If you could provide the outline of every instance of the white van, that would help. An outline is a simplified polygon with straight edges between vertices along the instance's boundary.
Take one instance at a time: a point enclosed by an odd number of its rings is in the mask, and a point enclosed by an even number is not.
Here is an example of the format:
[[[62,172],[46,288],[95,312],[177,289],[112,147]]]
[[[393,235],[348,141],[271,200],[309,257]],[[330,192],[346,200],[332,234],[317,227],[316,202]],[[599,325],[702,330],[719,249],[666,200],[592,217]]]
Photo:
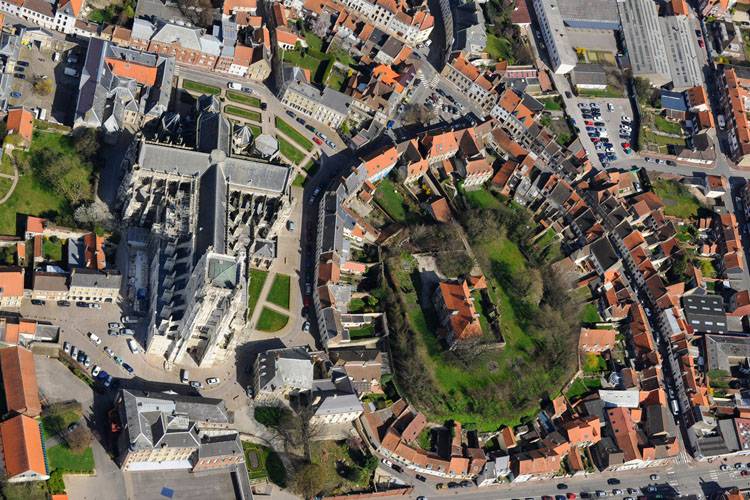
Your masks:
[[[238,83],[234,82],[228,82],[228,88],[235,90],[242,90],[242,85]]]
[[[137,354],[139,352],[139,348],[137,342],[133,339],[131,338],[127,340],[127,344],[129,348],[133,354]]]
[[[180,379],[181,383],[186,384],[189,382],[189,371],[185,369],[181,369],[180,374]]]
[[[100,345],[102,341],[101,340],[98,336],[91,332],[88,333],[89,338],[94,344],[99,345]]]

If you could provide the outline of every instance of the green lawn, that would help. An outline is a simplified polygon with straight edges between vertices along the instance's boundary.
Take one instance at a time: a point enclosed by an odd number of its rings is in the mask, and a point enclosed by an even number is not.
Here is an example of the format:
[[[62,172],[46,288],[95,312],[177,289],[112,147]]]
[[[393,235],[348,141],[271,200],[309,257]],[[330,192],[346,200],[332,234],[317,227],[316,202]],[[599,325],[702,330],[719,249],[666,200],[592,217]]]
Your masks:
[[[699,202],[689,191],[686,186],[676,181],[662,179],[658,179],[651,183],[654,191],[661,199],[665,206],[664,211],[666,215],[676,217],[683,219],[692,219],[697,217],[698,211],[701,207]]]
[[[542,100],[545,109],[551,111],[558,111],[562,110],[562,105],[559,98],[555,97],[556,98],[549,98]]]
[[[305,185],[307,179],[308,178],[301,174],[297,174],[291,186],[302,187]]]
[[[715,267],[710,259],[700,259],[699,262],[701,272],[704,278],[716,278],[718,274]]]
[[[577,89],[577,93],[579,96],[597,98],[597,97],[604,98],[620,98],[625,96],[622,91],[618,89],[611,86],[606,87],[608,88],[602,89]]]
[[[62,262],[63,242],[57,238],[56,242],[49,238],[45,237],[43,241],[43,255],[45,260],[53,262]]]
[[[402,196],[397,190],[393,182],[388,179],[383,179],[378,186],[375,195],[375,199],[381,208],[397,223],[405,223],[407,220],[407,212],[408,208]]]
[[[0,160],[0,173],[8,175],[13,175],[14,171],[13,167],[10,160],[9,155],[5,154],[2,156],[2,160]]]
[[[596,305],[591,303],[587,303],[584,307],[581,314],[581,322],[585,324],[596,323],[603,321],[599,314],[598,309]]]
[[[597,378],[580,379],[580,378],[574,381],[569,388],[566,396],[570,401],[576,400],[594,390],[601,389],[601,381]]]
[[[319,168],[319,163],[314,160],[315,159],[310,159],[306,165],[303,168],[307,174],[308,177],[314,176],[317,172]]]
[[[270,290],[269,290],[267,298],[268,301],[285,309],[289,309],[290,295],[290,276],[282,274],[276,274]]]
[[[231,105],[227,105],[224,109],[225,113],[240,117],[257,122],[261,122],[261,116],[259,112],[249,110],[236,106]]]
[[[651,144],[657,147],[661,153],[667,153],[667,146],[674,145],[674,146],[683,147],[686,145],[684,140],[657,134],[645,127],[641,127],[640,142],[643,145]]]
[[[500,38],[488,32],[487,39],[486,52],[494,59],[501,61],[507,60],[512,62],[515,58],[512,52],[512,45],[510,41],[504,38]]]
[[[257,108],[261,108],[261,100],[257,98],[242,92],[227,90],[226,95],[227,99],[233,101]]]
[[[276,332],[285,327],[288,322],[288,316],[277,312],[266,307],[264,307],[259,318],[256,326],[258,330],[271,333]]]
[[[296,165],[297,165],[306,158],[304,153],[295,147],[287,140],[283,137],[277,134],[277,139],[279,144],[279,148],[281,155]]]
[[[10,189],[12,185],[12,179],[11,179],[4,177],[0,177],[0,198],[4,197],[6,194]]]
[[[65,471],[83,473],[91,473],[94,469],[94,459],[91,447],[78,454],[73,452],[64,444],[60,444],[47,449],[47,455],[51,469],[59,469]]]
[[[364,325],[360,327],[354,328],[350,328],[349,331],[350,338],[354,340],[355,339],[368,338],[375,336],[375,330],[374,326],[371,322],[370,324]]]
[[[670,121],[658,115],[654,117],[654,124],[656,129],[662,132],[672,134],[679,135],[682,133],[682,129],[681,124]]]
[[[605,359],[601,355],[592,353],[588,353],[585,357],[582,366],[584,372],[589,373],[597,373],[604,372],[607,368],[607,364]]]
[[[46,435],[51,437],[63,431],[70,425],[80,420],[80,413],[73,409],[68,409],[46,414],[41,417],[43,429]]]
[[[221,94],[221,89],[217,87],[190,80],[183,80],[182,88],[191,91],[203,94],[217,95]]]
[[[472,207],[477,208],[496,208],[500,207],[501,203],[491,192],[485,189],[474,189],[476,190],[464,191],[464,196]]]
[[[33,172],[29,172],[20,176],[18,183],[12,195],[0,208],[0,234],[16,234],[16,213],[39,216],[52,213],[57,215],[61,215],[69,212],[69,207],[63,196],[59,195],[43,185]]]
[[[249,477],[251,481],[259,480],[267,478],[272,482],[283,487],[286,485],[286,470],[278,455],[273,450],[255,443],[243,441],[242,444]]]
[[[250,277],[248,287],[248,302],[247,319],[251,317],[259,299],[265,282],[269,272],[255,269],[250,269]]]
[[[276,117],[275,122],[276,128],[306,151],[310,152],[313,148],[313,143],[302,135],[300,132],[279,117]]]

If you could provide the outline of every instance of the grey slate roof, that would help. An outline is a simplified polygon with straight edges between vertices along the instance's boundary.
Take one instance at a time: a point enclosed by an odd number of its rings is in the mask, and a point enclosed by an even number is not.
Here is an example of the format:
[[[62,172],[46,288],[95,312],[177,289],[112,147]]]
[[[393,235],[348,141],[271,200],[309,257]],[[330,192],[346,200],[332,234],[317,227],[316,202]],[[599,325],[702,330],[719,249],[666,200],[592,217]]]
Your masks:
[[[92,287],[112,289],[119,289],[121,285],[122,277],[119,273],[109,272],[107,273],[94,270],[77,268],[72,270],[70,277],[70,287]]]
[[[273,349],[259,355],[257,362],[258,370],[258,390],[262,391],[273,392],[287,388],[292,388],[300,390],[311,390],[313,382],[313,365],[312,358],[307,350],[303,347],[293,347],[281,349]]]
[[[198,447],[200,443],[196,423],[231,423],[222,400],[161,393],[151,393],[123,388],[118,399],[120,416],[124,424],[123,429],[131,450],[152,448],[164,445],[171,447]]]
[[[279,165],[252,160],[236,158],[225,158],[222,172],[226,181],[230,184],[239,188],[254,191],[261,191],[279,194],[285,191],[289,175],[289,168]],[[143,142],[141,148],[138,163],[142,169],[164,172],[170,172],[188,177],[201,176],[208,170],[211,165],[210,155],[206,153]]]
[[[77,124],[94,127],[104,126],[108,131],[115,131],[123,128],[123,119],[125,110],[153,117],[157,117],[166,112],[169,102],[175,65],[175,59],[116,46],[104,40],[92,38],[89,44],[79,84],[79,91],[76,105],[75,120]],[[115,76],[106,61],[107,57],[145,66],[157,68],[156,83],[152,86],[144,86],[130,78]]]

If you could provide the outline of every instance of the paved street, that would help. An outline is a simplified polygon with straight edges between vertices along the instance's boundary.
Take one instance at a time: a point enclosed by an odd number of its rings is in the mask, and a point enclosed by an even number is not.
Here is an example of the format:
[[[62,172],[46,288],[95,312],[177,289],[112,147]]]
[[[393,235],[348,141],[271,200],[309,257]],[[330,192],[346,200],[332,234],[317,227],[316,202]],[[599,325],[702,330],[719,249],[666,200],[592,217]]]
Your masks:
[[[490,500],[516,498],[539,498],[545,495],[553,496],[573,492],[580,497],[580,493],[588,493],[595,497],[595,491],[606,491],[609,497],[622,498],[627,496],[636,497],[641,493],[628,494],[627,488],[639,489],[644,495],[648,486],[656,486],[658,492],[665,495],[678,493],[682,495],[694,494],[704,499],[709,494],[731,486],[750,487],[750,476],[741,477],[740,472],[733,468],[734,461],[727,462],[729,470],[719,471],[720,461],[716,460],[712,463],[704,462],[671,467],[656,467],[617,472],[597,473],[573,477],[566,477],[490,486],[480,488],[474,487],[435,490],[434,482],[427,484],[414,480],[411,473],[400,474],[389,469],[390,474],[414,486],[415,490],[412,496],[463,498],[475,500]],[[606,483],[610,478],[615,478],[621,482],[615,485]],[[619,495],[613,495],[611,491],[616,488],[624,492]],[[659,479],[653,480],[649,479],[652,474],[656,474]],[[566,489],[558,489],[557,484],[564,484]],[[745,461],[737,461],[744,464],[748,457],[744,457]]]

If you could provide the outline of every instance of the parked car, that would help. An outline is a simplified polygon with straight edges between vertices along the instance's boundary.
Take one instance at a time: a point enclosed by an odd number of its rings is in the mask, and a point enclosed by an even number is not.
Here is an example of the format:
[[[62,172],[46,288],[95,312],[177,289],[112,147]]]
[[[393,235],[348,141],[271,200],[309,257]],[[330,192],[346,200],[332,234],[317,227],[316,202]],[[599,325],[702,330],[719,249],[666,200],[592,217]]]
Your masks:
[[[114,352],[110,347],[106,346],[103,349],[108,356],[113,357],[115,356]]]
[[[88,307],[91,308],[97,309],[101,309],[101,304],[97,303],[90,303]]]
[[[121,327],[120,323],[116,322],[109,322],[108,324],[108,328],[113,329],[117,329],[121,328]]]
[[[125,316],[120,319],[123,321],[121,322],[126,324],[131,323],[136,323],[138,322],[138,318],[131,316]]]
[[[422,482],[426,482],[426,478],[423,476],[419,474],[416,474],[415,478],[420,481]],[[421,498],[425,498],[423,497],[418,497]]]
[[[77,358],[79,351],[77,347],[73,345],[71,348],[70,355],[74,360],[77,360]]]
[[[83,362],[84,367],[88,368],[91,364],[91,361],[89,356],[87,355],[85,355]]]
[[[197,389],[201,389],[203,386],[201,382],[197,381],[190,381],[189,385],[194,388]]]
[[[304,125],[306,124],[305,120],[299,117],[297,117],[296,120],[299,124]]]
[[[57,300],[57,305],[60,307],[70,307],[70,302],[65,300],[59,300],[58,302]]]
[[[241,90],[243,89],[241,84],[234,82],[228,82],[227,86],[228,86],[229,89],[236,90]]]
[[[128,339],[127,340],[127,344],[130,350],[133,354],[137,354],[140,350],[136,341],[132,338]]]
[[[650,477],[650,480],[655,481],[659,480],[659,475],[657,474],[652,474],[648,477]]]
[[[108,331],[108,335],[113,336],[119,336],[119,330],[113,329],[109,329]]]
[[[114,354],[113,359],[118,365],[122,365],[124,361],[122,361],[124,360],[117,355],[115,355]]]
[[[133,373],[134,369],[128,364],[124,362],[122,364],[123,369],[124,369],[129,373]]]
[[[284,112],[288,115],[288,116],[292,118],[296,118],[296,115],[292,112],[288,110]]]
[[[220,379],[216,377],[209,377],[211,378],[207,378],[206,381],[207,385],[216,385],[220,383]]]
[[[322,145],[323,143],[323,141],[316,136],[312,138],[313,142],[318,145]]]
[[[89,338],[94,344],[99,345],[100,345],[102,341],[101,340],[97,335],[91,332],[89,332],[88,335]]]
[[[97,365],[94,365],[91,372],[93,377],[95,377],[101,372],[101,368]]]
[[[309,321],[305,321],[303,325],[302,330],[305,332],[309,332],[310,330],[310,323]]]
[[[180,372],[180,380],[183,384],[187,384],[189,381],[189,371],[185,369],[181,369]]]
[[[120,331],[120,335],[133,336],[134,336],[135,332],[131,329],[127,328],[122,328]]]

